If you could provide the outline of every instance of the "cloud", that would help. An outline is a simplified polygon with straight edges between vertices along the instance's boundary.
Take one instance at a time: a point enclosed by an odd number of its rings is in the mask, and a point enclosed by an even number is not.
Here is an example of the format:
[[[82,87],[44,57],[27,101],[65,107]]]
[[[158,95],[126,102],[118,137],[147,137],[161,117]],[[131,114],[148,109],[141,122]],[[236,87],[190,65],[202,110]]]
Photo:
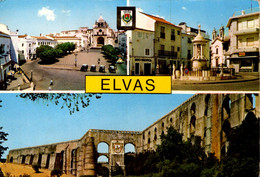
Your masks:
[[[182,9],[183,10],[187,10],[187,8],[183,6]]]
[[[64,15],[70,16],[71,14],[71,10],[62,10],[62,13],[66,14]]]
[[[55,19],[55,17],[54,10],[50,10],[49,7],[42,7],[42,9],[38,10],[38,16],[41,16],[39,17],[44,16],[45,16],[47,21],[54,21]]]

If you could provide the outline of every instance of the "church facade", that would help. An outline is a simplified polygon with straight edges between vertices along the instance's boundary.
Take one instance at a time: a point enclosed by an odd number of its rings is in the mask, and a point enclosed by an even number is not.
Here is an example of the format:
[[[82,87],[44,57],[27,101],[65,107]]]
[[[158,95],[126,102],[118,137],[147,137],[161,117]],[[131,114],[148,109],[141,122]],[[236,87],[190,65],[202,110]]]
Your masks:
[[[110,45],[115,46],[116,35],[115,34],[114,30],[109,27],[108,23],[104,20],[102,16],[100,16],[100,17],[95,23],[93,27],[93,43],[92,48],[100,48],[104,45]]]

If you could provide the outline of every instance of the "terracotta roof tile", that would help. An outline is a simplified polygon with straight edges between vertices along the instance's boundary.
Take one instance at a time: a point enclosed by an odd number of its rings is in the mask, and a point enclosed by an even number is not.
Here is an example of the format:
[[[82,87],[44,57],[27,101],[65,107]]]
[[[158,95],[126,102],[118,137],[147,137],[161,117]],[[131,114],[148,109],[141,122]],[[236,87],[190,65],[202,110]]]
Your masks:
[[[180,28],[182,27],[180,27],[175,25],[169,22],[162,18],[151,15],[141,12],[143,14],[157,21],[157,22],[161,22],[167,24]]]

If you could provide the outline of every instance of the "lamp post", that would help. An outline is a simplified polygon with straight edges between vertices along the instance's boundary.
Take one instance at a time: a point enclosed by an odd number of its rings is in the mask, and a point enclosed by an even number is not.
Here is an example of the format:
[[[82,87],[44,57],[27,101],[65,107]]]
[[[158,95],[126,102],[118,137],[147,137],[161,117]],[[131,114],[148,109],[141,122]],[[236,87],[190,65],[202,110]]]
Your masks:
[[[78,53],[74,53],[75,57],[75,67],[77,67],[77,57]]]

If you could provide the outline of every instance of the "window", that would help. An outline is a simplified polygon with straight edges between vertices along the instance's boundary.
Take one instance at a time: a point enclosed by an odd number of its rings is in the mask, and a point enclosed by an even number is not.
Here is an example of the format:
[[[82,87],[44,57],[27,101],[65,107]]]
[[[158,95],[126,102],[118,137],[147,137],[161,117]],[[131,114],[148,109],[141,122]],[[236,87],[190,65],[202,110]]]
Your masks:
[[[140,32],[138,32],[138,37],[141,38],[142,37],[142,33]]]
[[[218,48],[216,48],[216,54],[218,54]]]
[[[177,31],[178,35],[180,35],[180,31]]]
[[[40,45],[40,42],[38,42],[38,45]]]
[[[192,43],[191,38],[188,38],[188,43]]]
[[[29,44],[29,47],[31,47],[31,44]]]
[[[171,40],[175,40],[175,30],[173,29],[171,29]]]
[[[238,48],[242,47],[242,39],[238,39]]]
[[[247,38],[247,46],[254,46],[254,38]]]
[[[24,45],[24,43],[22,43],[22,48]]]
[[[165,27],[161,27],[160,38],[165,38]]]
[[[175,48],[174,46],[171,46],[171,52],[174,52]]]
[[[247,23],[248,24],[247,27],[250,28],[254,28],[254,20],[251,20],[247,21]]]
[[[178,53],[180,51],[180,47],[178,47],[177,49]]]
[[[150,54],[150,50],[149,49],[145,49],[145,55],[149,56]]]
[[[160,46],[162,52],[163,51],[164,51],[165,46],[163,45]]]
[[[22,54],[24,54],[24,50],[22,50]]]

